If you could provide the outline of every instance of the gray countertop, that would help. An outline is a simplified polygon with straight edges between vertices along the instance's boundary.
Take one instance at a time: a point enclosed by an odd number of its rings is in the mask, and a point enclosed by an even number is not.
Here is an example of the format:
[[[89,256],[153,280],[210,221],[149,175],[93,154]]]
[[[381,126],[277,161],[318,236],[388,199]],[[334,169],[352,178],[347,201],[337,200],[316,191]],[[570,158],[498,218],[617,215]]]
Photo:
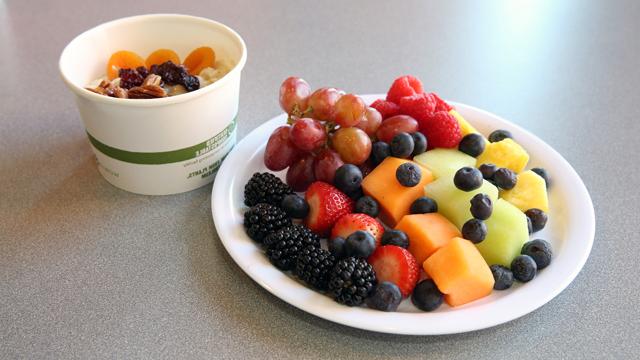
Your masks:
[[[163,1],[153,0],[94,2],[77,0],[63,1],[0,1],[0,219],[0,358],[472,358],[633,358],[640,352],[640,294],[637,268],[640,245],[637,228],[640,171],[634,159],[640,151],[640,76],[638,60],[640,53],[640,4],[636,1],[564,1],[446,2],[281,2]],[[175,12],[204,16],[224,22],[242,34],[250,51],[241,86],[240,137],[280,111],[276,100],[279,83],[289,75],[302,76],[315,87],[332,85],[357,93],[383,93],[396,76],[408,73],[421,77],[427,87],[453,99],[495,112],[532,131],[560,152],[581,175],[593,198],[598,225],[591,256],[574,282],[547,305],[515,321],[486,330],[451,336],[419,337],[385,335],[348,328],[309,315],[272,296],[243,273],[226,252],[218,239],[210,213],[210,185],[185,194],[157,197],[134,195],[113,187],[100,176],[71,94],[65,89],[57,70],[57,59],[64,45],[79,33],[104,21],[126,16],[154,12]]]

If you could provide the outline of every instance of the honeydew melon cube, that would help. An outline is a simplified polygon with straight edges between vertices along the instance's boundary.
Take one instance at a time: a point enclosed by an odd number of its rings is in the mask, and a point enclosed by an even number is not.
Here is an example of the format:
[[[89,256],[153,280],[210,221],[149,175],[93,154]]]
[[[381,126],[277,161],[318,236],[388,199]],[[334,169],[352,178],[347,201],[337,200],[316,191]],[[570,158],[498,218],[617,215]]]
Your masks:
[[[487,194],[494,203],[498,198],[498,189],[492,184],[485,180],[480,188],[468,192],[460,190],[454,185],[453,180],[454,174],[449,174],[426,185],[424,189],[425,195],[434,199],[437,203],[439,212],[460,229],[465,222],[473,217],[470,212],[470,201],[473,196],[480,193]]]
[[[529,237],[527,221],[525,214],[516,207],[504,199],[499,199],[493,203],[493,211],[491,215],[485,222],[487,229],[487,235],[485,239],[476,245],[488,265],[498,264],[509,267],[513,259],[520,254],[522,247]]]
[[[436,148],[423,153],[414,157],[414,161],[430,170],[436,179],[442,177],[453,174],[462,167],[475,167],[476,159],[466,154],[455,149],[450,149]]]

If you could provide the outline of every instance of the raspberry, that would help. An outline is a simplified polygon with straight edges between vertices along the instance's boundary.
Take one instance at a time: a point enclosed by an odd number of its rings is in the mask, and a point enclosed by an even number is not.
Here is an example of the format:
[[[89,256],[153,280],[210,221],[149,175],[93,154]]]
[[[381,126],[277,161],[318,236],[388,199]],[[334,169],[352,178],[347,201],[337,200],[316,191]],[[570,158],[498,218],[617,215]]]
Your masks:
[[[452,115],[445,111],[439,111],[431,114],[425,119],[419,120],[420,130],[427,138],[428,140],[429,149],[436,148],[452,148],[457,147],[462,137],[461,131],[458,122]]]
[[[435,111],[447,111],[447,112],[453,109],[454,107],[449,104],[442,99],[435,93],[431,93],[430,95],[435,99],[436,103]]]
[[[408,75],[397,78],[392,84],[387,94],[386,100],[393,102],[398,103],[403,96],[409,96],[422,93],[424,92],[423,87],[420,81],[416,78],[412,76]]]
[[[436,105],[436,101],[431,94],[425,93],[421,93],[410,96],[406,96],[401,98],[399,103],[401,114],[408,115],[420,121],[420,119],[426,119],[429,115],[435,111]]]
[[[390,117],[400,114],[400,109],[398,105],[392,102],[382,99],[378,99],[371,104],[370,107],[375,108],[382,116],[383,120]]]

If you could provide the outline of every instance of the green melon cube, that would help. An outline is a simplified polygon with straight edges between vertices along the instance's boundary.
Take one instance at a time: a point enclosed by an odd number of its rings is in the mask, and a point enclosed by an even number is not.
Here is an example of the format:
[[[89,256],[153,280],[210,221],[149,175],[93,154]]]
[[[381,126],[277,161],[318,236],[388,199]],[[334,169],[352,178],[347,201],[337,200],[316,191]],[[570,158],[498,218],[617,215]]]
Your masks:
[[[510,203],[502,199],[493,202],[493,211],[491,217],[485,221],[487,228],[487,236],[482,242],[476,245],[485,260],[489,265],[498,264],[509,267],[513,259],[520,254],[523,244],[529,239],[528,228],[526,217],[522,211]]]
[[[430,170],[436,179],[443,177],[450,174],[454,174],[458,170],[463,167],[475,167],[477,159],[455,149],[451,149],[435,148],[437,149],[430,150],[414,157],[414,161]]]
[[[425,195],[434,199],[437,203],[439,212],[453,223],[460,229],[465,222],[473,217],[470,212],[470,201],[472,197],[479,193],[487,194],[491,199],[495,203],[498,198],[498,189],[492,184],[485,180],[480,188],[472,191],[466,192],[459,189],[454,185],[453,180],[454,174],[451,173],[430,183],[425,186]]]

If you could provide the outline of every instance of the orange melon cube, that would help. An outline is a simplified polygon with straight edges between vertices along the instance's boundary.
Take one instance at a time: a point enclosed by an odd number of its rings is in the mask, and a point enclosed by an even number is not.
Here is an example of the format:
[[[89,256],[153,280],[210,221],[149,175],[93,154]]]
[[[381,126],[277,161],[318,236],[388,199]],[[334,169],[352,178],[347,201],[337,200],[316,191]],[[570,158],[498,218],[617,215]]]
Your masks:
[[[467,240],[457,237],[450,240],[448,244],[438,250],[423,263],[424,270],[435,283],[440,291],[444,294],[444,300],[451,306],[459,306],[481,298],[490,294],[493,288],[494,280],[491,270],[474,244]]]
[[[418,185],[411,187],[405,187],[398,182],[396,176],[396,170],[401,164],[411,161],[392,157],[387,157],[384,161],[377,166],[372,172],[365,177],[362,183],[362,187],[364,194],[373,197],[380,205],[381,211],[379,217],[383,222],[392,227],[396,225],[404,215],[408,215],[411,204],[419,197],[424,195],[424,186],[434,180],[429,170],[414,162],[422,171],[421,179]]]
[[[417,260],[420,265],[438,249],[446,245],[452,238],[462,236],[457,227],[441,214],[437,213],[428,213],[426,214],[415,214],[405,215],[396,226],[395,228],[406,233],[409,238],[409,250]]]

